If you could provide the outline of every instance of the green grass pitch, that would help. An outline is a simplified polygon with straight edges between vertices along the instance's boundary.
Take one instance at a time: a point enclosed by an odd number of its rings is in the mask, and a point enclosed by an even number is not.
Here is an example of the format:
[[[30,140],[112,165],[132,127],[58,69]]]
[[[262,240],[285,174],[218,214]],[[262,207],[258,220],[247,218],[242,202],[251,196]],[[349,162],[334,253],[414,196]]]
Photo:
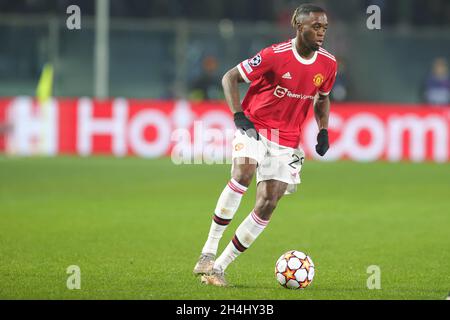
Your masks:
[[[0,157],[0,299],[445,299],[450,289],[450,166],[446,164],[320,162],[306,161],[302,173],[302,183],[297,193],[282,199],[268,227],[248,251],[239,257],[227,270],[227,277],[232,286],[227,288],[205,287],[191,272],[206,238],[217,198],[229,178],[230,165],[173,165],[169,159],[150,160],[134,158],[121,159],[104,157],[10,158]],[[315,262],[316,274],[313,283],[305,290],[289,290],[279,286],[274,277],[274,265],[279,255],[291,249],[307,252]],[[238,225],[251,210],[254,202],[256,187],[252,184],[231,224],[225,233],[219,249],[226,247]],[[81,270],[81,290],[69,290],[66,286],[67,277],[66,267],[77,264]],[[381,290],[369,290],[366,285],[369,275],[366,268],[375,264],[381,269]]]

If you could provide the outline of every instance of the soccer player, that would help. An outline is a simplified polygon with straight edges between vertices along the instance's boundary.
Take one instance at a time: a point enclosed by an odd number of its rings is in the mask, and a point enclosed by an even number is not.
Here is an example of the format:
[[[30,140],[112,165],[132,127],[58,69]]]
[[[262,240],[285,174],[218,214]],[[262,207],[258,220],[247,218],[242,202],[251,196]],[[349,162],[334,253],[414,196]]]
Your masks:
[[[227,286],[224,272],[230,263],[250,246],[266,227],[278,202],[283,195],[294,192],[300,181],[299,175],[304,159],[304,151],[299,147],[302,125],[312,104],[319,131],[315,148],[317,153],[322,156],[328,151],[329,144],[327,131],[330,105],[329,94],[335,81],[337,66],[335,57],[327,51],[321,48],[328,25],[326,12],[321,8],[311,4],[304,4],[296,9],[292,17],[292,25],[296,31],[296,38],[263,49],[254,57],[244,61],[230,70],[223,76],[222,83],[226,100],[233,114],[237,129],[233,142],[231,178],[218,199],[208,237],[193,272],[200,276],[203,283],[219,286]],[[254,208],[238,227],[232,240],[217,259],[215,259],[219,242],[225,229],[234,216],[245,193],[255,174],[257,182],[256,201]],[[237,84],[244,81],[251,84],[241,106]]]

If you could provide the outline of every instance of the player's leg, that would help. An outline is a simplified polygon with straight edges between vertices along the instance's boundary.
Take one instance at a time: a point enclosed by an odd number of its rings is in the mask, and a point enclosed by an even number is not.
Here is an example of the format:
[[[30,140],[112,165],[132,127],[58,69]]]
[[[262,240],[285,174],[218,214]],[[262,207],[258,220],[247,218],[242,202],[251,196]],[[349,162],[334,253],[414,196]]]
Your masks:
[[[227,226],[231,221],[235,214],[240,204],[242,197],[252,180],[256,170],[256,164],[262,160],[266,152],[266,148],[261,141],[250,137],[237,129],[232,144],[232,155],[233,163],[231,172],[232,178],[227,184],[218,200],[213,216],[207,241],[203,247],[199,260],[194,269],[194,274],[203,274],[211,271],[217,250],[219,242]]]
[[[263,231],[268,224],[274,210],[278,202],[285,192],[288,185],[287,183],[275,180],[269,180],[258,183],[257,189],[256,204],[254,209],[238,227],[232,240],[219,257],[214,264],[212,272],[202,277],[202,282],[209,284],[220,286],[226,286],[226,281],[224,275],[225,270],[231,262],[235,260],[240,254],[250,247],[250,246]]]
[[[213,215],[208,237],[204,245],[199,259],[193,270],[194,274],[204,274],[210,272],[213,266],[219,243],[220,240],[226,228],[233,218],[240,204],[241,200],[252,180],[256,169],[256,161],[249,158],[233,158],[232,177],[223,190],[219,198]]]

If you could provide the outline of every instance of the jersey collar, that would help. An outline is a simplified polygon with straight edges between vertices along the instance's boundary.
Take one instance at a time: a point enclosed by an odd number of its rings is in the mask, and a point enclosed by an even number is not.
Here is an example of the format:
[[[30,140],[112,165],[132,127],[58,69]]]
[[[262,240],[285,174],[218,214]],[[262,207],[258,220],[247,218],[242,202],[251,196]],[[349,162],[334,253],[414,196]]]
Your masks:
[[[293,38],[291,42],[292,42],[292,50],[294,55],[299,62],[306,65],[310,65],[310,64],[314,63],[317,57],[317,51],[315,51],[313,56],[309,59],[305,59],[300,56],[296,49],[296,38]]]

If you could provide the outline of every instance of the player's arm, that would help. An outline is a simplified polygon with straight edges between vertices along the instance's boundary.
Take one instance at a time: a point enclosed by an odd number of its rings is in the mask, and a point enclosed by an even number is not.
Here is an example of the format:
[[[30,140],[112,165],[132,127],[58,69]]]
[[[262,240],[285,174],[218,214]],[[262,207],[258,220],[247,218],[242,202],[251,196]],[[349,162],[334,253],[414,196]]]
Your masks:
[[[243,112],[240,100],[239,92],[238,83],[243,83],[244,81],[237,68],[235,67],[226,72],[222,79],[222,84],[226,101],[229,107],[233,114],[239,112]]]
[[[222,84],[226,101],[228,105],[234,116],[234,121],[237,128],[244,132],[249,136],[258,139],[258,134],[253,124],[245,115],[242,108],[240,101],[239,89],[238,84],[245,82],[237,67],[235,67],[226,72],[222,79]]]
[[[315,147],[317,153],[321,156],[325,155],[325,154],[329,148],[328,129],[328,124],[330,109],[330,100],[328,95],[324,96],[324,95],[319,94],[317,99],[314,104],[314,112],[315,118],[319,128],[319,133],[317,137],[317,144]]]

